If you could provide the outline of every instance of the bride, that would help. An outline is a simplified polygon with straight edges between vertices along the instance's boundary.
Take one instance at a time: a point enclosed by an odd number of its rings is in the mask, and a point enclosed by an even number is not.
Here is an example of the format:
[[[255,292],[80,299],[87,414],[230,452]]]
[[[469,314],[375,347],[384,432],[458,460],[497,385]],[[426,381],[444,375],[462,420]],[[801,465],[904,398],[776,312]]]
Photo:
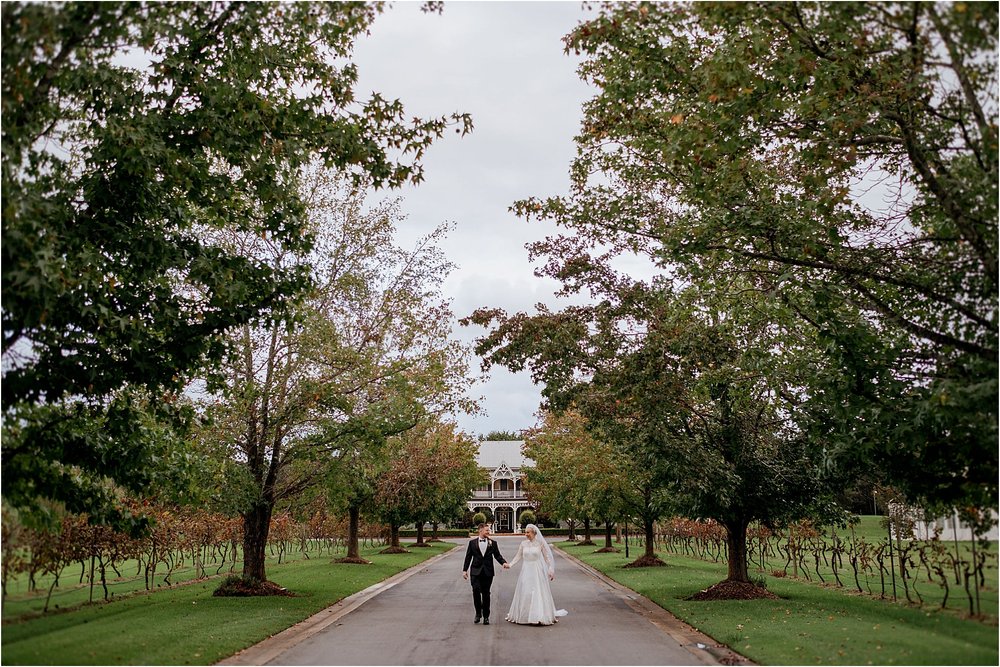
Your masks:
[[[507,621],[519,624],[531,624],[550,625],[558,621],[555,617],[566,615],[567,611],[555,609],[549,582],[554,579],[554,558],[549,546],[534,524],[529,524],[525,529],[526,540],[521,543],[517,553],[510,563],[511,568],[523,560],[523,565],[516,584],[510,609],[506,617]]]

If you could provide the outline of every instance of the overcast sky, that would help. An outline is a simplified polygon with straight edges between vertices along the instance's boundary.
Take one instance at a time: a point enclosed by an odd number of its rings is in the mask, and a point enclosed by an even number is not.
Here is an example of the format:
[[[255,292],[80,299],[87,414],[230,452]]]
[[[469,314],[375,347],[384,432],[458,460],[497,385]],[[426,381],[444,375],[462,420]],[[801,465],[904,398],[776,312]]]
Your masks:
[[[437,116],[458,111],[472,114],[475,130],[463,138],[451,133],[428,150],[424,183],[401,191],[403,210],[408,217],[398,235],[406,246],[444,221],[456,224],[443,249],[458,267],[443,287],[459,318],[482,306],[499,306],[510,312],[533,310],[535,303],[562,304],[552,296],[555,282],[534,277],[524,244],[557,232],[553,225],[522,220],[507,211],[517,198],[565,194],[582,103],[594,93],[576,75],[577,58],[563,54],[562,39],[585,15],[579,1],[565,2],[446,2],[442,14],[424,14],[416,2],[397,3],[376,19],[371,36],[358,42],[355,61],[359,69],[358,96],[365,99],[372,90],[404,102],[408,115]],[[513,374],[496,367],[476,389],[488,414],[480,417],[458,416],[459,426],[470,432],[483,434],[492,430],[519,430],[533,425],[540,395],[527,373]],[[483,329],[456,327],[456,337],[467,341],[482,333]],[[479,358],[472,361],[478,373]]]

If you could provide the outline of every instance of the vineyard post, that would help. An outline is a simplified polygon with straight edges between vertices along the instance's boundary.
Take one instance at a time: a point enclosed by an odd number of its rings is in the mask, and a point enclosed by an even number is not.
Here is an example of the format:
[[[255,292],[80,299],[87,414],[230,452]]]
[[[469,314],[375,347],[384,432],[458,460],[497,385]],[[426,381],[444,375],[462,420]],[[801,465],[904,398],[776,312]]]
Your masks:
[[[893,591],[893,600],[897,601],[897,596],[895,574],[893,550],[892,543],[892,513],[888,511],[887,516],[888,544],[891,576]]]
[[[952,521],[953,527],[953,537],[955,552],[955,557],[953,570],[954,572],[956,585],[961,584],[959,565],[957,564],[961,561],[961,557],[959,547],[959,542],[957,534],[957,529],[959,522],[959,518],[957,509],[953,509]]]
[[[789,545],[789,554],[791,557],[793,568],[793,577],[798,577],[798,549],[794,539],[794,524],[789,524],[788,530],[789,534],[788,547]]]
[[[980,593],[979,578],[978,573],[979,565],[977,557],[976,545],[978,536],[974,531],[972,534],[972,561],[974,578],[976,615],[981,614]]]
[[[92,551],[91,557],[90,570],[89,593],[89,601],[93,602],[94,573],[95,556]]]

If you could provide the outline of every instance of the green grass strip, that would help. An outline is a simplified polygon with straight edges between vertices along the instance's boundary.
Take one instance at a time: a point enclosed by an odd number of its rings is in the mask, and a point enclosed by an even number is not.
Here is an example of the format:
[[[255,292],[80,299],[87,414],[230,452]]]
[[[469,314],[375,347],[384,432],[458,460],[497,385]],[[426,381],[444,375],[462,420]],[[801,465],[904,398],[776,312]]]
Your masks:
[[[436,543],[431,548],[414,549],[408,554],[380,555],[377,549],[362,549],[362,555],[373,563],[369,565],[332,564],[329,557],[295,561],[280,565],[268,564],[268,578],[296,593],[296,597],[240,598],[218,598],[211,596],[221,578],[135,596],[107,603],[95,603],[75,610],[17,623],[4,623],[2,635],[2,664],[46,665],[51,664],[137,664],[208,665],[271,636],[354,593],[454,547],[448,543]]]
[[[620,583],[640,593],[694,627],[758,663],[768,665],[998,665],[998,636],[995,618],[989,623],[963,618],[953,612],[913,607],[850,593],[843,589],[766,576],[767,588],[784,599],[770,600],[693,602],[683,599],[726,578],[726,565],[662,553],[668,567],[627,569],[624,550],[616,554],[594,554],[594,547],[578,547],[567,541],[557,546]],[[642,553],[638,548],[631,553],[632,561]]]

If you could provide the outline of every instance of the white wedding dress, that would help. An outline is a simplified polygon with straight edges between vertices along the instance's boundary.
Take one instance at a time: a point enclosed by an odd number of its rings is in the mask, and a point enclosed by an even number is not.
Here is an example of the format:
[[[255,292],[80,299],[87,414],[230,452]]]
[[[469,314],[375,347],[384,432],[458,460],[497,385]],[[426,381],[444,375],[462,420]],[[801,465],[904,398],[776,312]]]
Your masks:
[[[522,567],[516,584],[510,609],[505,618],[510,622],[520,624],[535,624],[550,625],[556,622],[556,616],[566,615],[565,610],[556,610],[551,593],[549,574],[554,572],[554,563],[548,550],[537,538],[533,540],[524,540],[519,547],[517,554],[510,563],[511,567],[523,561]]]

